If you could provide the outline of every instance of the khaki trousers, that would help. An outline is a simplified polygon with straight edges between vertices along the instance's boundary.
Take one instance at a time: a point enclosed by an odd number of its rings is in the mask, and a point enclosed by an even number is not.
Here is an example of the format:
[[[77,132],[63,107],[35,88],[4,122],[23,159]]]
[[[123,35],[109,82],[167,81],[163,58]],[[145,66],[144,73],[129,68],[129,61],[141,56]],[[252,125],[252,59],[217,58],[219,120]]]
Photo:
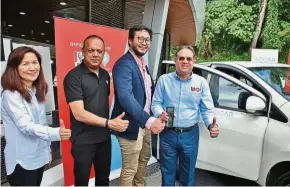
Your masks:
[[[118,136],[118,140],[120,145],[122,156],[122,166],[120,180],[120,186],[144,186],[144,184],[146,169],[147,164],[150,158],[150,144],[151,134],[150,130],[142,129],[140,127],[137,140],[130,140],[119,137]]]

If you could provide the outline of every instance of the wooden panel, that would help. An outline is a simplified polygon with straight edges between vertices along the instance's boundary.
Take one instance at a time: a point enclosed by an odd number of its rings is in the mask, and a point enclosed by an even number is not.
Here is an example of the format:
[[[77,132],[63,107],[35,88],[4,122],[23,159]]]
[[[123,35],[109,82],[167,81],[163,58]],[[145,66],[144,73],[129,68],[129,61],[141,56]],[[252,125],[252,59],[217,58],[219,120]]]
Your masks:
[[[166,25],[166,29],[169,34],[170,34],[171,38],[171,45],[176,45],[174,46],[183,45],[191,45],[195,44],[196,38],[196,31],[195,22],[191,8],[189,3],[188,0],[170,0],[169,8],[168,13]]]

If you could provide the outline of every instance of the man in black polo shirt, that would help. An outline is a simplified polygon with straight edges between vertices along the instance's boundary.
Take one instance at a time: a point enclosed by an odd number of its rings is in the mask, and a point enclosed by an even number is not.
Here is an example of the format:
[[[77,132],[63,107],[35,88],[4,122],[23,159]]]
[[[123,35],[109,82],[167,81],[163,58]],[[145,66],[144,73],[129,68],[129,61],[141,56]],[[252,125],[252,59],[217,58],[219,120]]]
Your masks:
[[[109,186],[109,179],[111,160],[111,146],[110,129],[121,132],[126,130],[129,122],[126,120],[121,120],[125,113],[109,121],[109,106],[110,84],[110,77],[107,71],[100,67],[105,53],[105,45],[103,40],[100,36],[94,35],[90,35],[84,41],[82,51],[84,58],[83,62],[78,66],[71,70],[66,76],[64,80],[64,88],[66,99],[70,107],[71,130],[72,130],[71,140],[72,146],[71,152],[74,159],[74,166],[75,186],[88,186],[88,182],[92,163],[94,164],[95,174],[95,186]]]

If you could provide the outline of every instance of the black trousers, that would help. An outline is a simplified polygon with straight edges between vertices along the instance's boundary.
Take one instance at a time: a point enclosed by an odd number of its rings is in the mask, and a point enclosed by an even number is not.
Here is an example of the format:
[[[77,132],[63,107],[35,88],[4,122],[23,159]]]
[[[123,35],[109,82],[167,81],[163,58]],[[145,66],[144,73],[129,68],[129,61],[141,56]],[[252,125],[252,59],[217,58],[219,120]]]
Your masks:
[[[79,145],[81,144],[72,144],[72,150],[71,148],[72,155],[74,159],[74,172],[75,182],[74,186],[88,186],[88,183],[92,164],[94,164],[95,176],[95,186],[109,186],[109,179],[111,163],[111,138],[110,138],[104,142],[93,144]]]
[[[17,164],[13,173],[7,176],[7,179],[11,186],[40,186],[42,179],[44,171],[45,166],[42,167],[34,170],[27,170],[22,167],[18,164]]]

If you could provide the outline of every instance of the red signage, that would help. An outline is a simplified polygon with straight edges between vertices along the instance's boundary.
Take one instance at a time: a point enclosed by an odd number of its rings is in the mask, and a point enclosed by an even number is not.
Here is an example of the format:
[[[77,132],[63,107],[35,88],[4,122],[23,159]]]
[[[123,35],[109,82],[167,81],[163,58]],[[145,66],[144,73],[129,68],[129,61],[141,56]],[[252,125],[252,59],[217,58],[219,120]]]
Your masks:
[[[124,54],[127,43],[128,31],[120,29],[104,26],[98,25],[77,21],[68,20],[60,18],[55,18],[55,39],[56,59],[57,85],[58,95],[59,117],[63,120],[66,127],[70,127],[70,122],[69,107],[66,102],[63,87],[63,82],[64,78],[69,71],[81,62],[82,58],[81,48],[82,48],[83,41],[87,36],[95,34],[100,36],[104,39],[106,47],[106,51],[105,56],[103,62],[101,66],[107,70],[111,76],[113,66],[117,59]],[[71,155],[71,145],[70,141],[62,141],[62,149],[63,165],[65,182],[65,186],[70,186],[74,184],[73,165],[73,159]],[[113,79],[111,78],[111,82],[110,107],[112,102],[114,90],[113,89]],[[94,172],[92,167],[91,177],[94,177]]]

